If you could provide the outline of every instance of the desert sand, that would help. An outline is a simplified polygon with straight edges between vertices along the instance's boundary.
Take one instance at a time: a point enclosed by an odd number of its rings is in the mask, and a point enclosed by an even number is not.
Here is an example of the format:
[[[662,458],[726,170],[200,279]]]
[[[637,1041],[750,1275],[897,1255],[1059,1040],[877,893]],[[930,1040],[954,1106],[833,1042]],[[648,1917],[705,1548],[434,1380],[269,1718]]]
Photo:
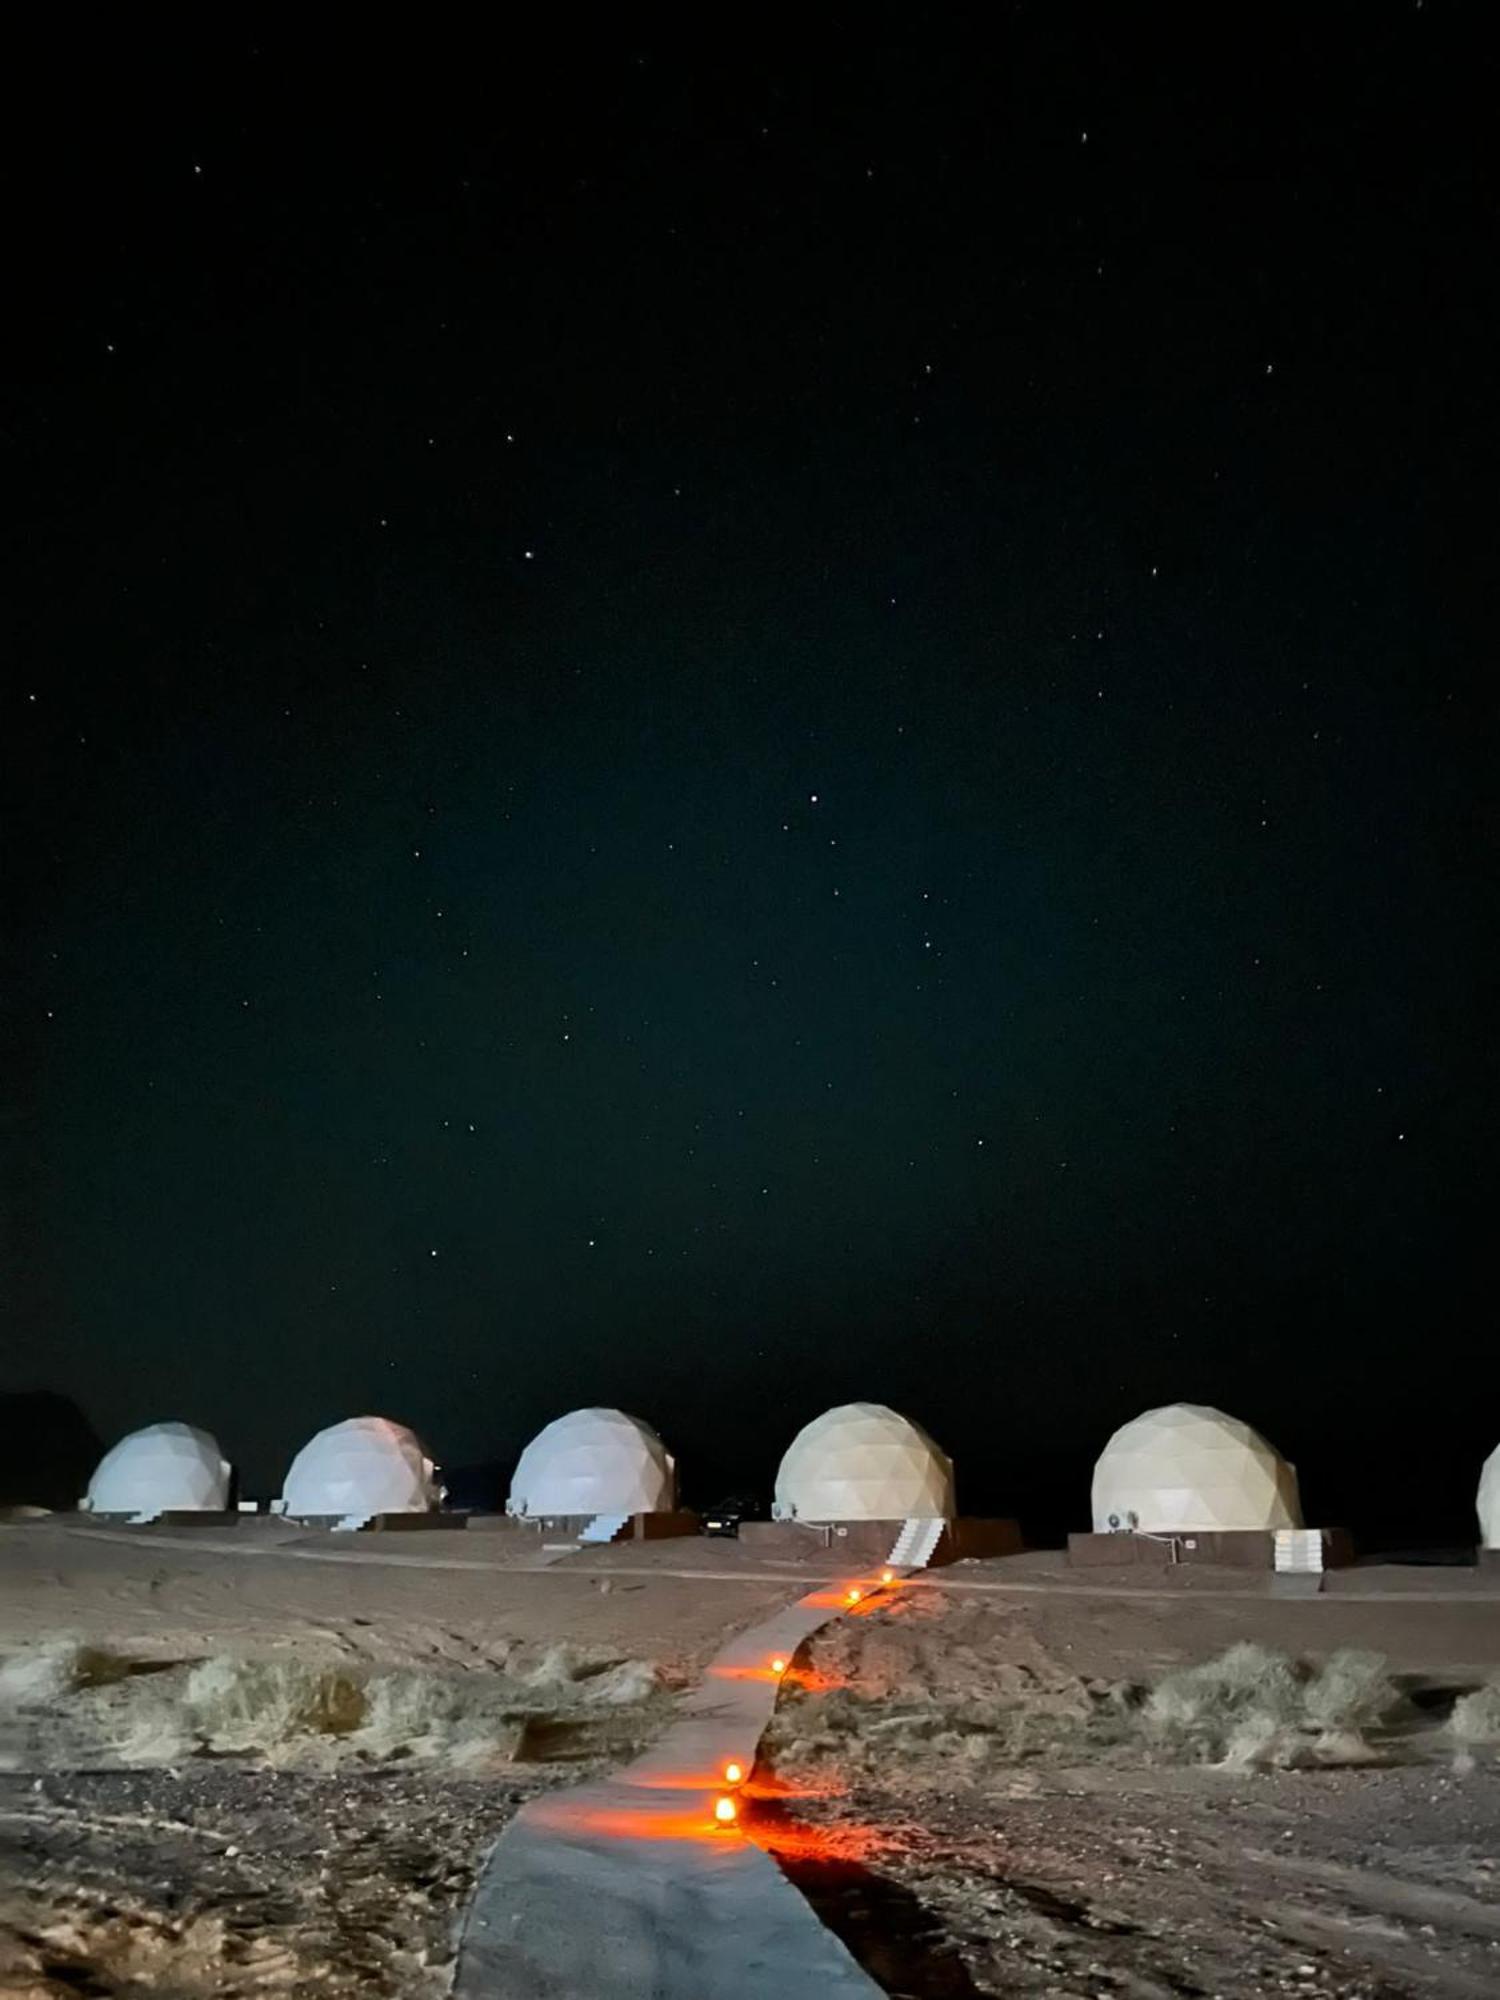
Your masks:
[[[1455,1701],[1500,1673],[1500,1597],[1469,1571],[1350,1571],[1312,1600],[1272,1596],[1269,1580],[1205,1571],[1164,1576],[1071,1574],[1054,1556],[957,1566],[897,1589],[815,1638],[797,1659],[764,1749],[749,1826],[887,1992],[912,1995],[1472,1995],[1500,1992],[1500,1772],[1492,1746],[1458,1741],[1448,1723]],[[332,1537],[262,1520],[216,1531],[100,1529],[59,1517],[0,1528],[0,1993],[438,1995],[451,1991],[457,1928],[487,1849],[524,1799],[618,1766],[650,1743],[711,1652],[831,1572],[825,1555],[769,1567],[724,1541],[683,1540],[566,1554],[505,1532]],[[1152,1720],[1170,1677],[1246,1641],[1285,1661],[1287,1713],[1241,1719],[1226,1736]],[[1353,1727],[1313,1725],[1325,1663],[1343,1649],[1374,1656],[1382,1694]]]

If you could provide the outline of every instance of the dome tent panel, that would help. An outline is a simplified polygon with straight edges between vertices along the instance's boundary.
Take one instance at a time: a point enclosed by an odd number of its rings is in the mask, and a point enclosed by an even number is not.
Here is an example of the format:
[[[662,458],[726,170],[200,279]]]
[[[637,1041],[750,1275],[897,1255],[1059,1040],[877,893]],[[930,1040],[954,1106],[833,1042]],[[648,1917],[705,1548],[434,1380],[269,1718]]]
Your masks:
[[[294,1517],[321,1517],[426,1512],[436,1507],[440,1498],[433,1463],[417,1437],[408,1427],[381,1417],[366,1416],[346,1420],[320,1431],[297,1453],[287,1471],[282,1493],[283,1512]]]
[[[1096,1534],[1131,1528],[1146,1533],[1269,1531],[1303,1525],[1295,1471],[1250,1425],[1206,1405],[1174,1404],[1144,1412],[1112,1434],[1096,1464],[1092,1488],[1092,1519]]]
[[[1500,1445],[1485,1460],[1481,1473],[1476,1499],[1481,1545],[1488,1549],[1500,1549]]]
[[[529,1518],[628,1515],[669,1511],[675,1503],[675,1463],[655,1431],[641,1420],[616,1409],[594,1407],[573,1411],[549,1423],[524,1449],[513,1476],[507,1512]]]
[[[802,1429],[790,1444],[777,1473],[773,1517],[819,1522],[952,1518],[954,1511],[952,1463],[925,1432],[897,1412],[881,1404],[857,1403],[831,1408]]]
[[[168,1512],[220,1512],[228,1506],[232,1470],[213,1435],[203,1429],[171,1420],[149,1425],[124,1436],[103,1456],[90,1481],[85,1507],[95,1513],[124,1514],[145,1521]]]

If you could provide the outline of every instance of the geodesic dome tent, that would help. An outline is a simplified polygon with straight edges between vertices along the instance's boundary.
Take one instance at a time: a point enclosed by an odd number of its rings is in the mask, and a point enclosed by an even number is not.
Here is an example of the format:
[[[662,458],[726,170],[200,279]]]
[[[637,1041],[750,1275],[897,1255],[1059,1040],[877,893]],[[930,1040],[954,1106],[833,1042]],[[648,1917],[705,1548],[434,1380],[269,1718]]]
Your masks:
[[[571,1412],[549,1423],[525,1448],[515,1470],[506,1512],[528,1518],[638,1514],[670,1511],[675,1503],[675,1465],[657,1433],[641,1420],[614,1408],[587,1408]]]
[[[1481,1543],[1484,1548],[1500,1549],[1500,1445],[1485,1460],[1481,1473],[1476,1500]]]
[[[1209,1406],[1174,1404],[1143,1413],[1113,1433],[1096,1464],[1091,1492],[1094,1532],[1135,1529],[1146,1533],[1264,1531],[1302,1526],[1296,1471],[1252,1427]]]
[[[228,1505],[232,1470],[214,1437],[206,1431],[179,1421],[152,1424],[125,1435],[106,1453],[92,1475],[83,1508],[90,1512],[126,1515],[141,1523],[171,1511],[223,1511]]]
[[[784,1455],[776,1479],[772,1518],[822,1522],[952,1518],[954,1511],[952,1463],[923,1430],[884,1404],[852,1403],[827,1411],[800,1430]]]
[[[414,1433],[404,1425],[380,1417],[366,1416],[342,1421],[317,1433],[295,1456],[284,1479],[281,1511],[293,1517],[368,1517],[376,1514],[426,1512],[436,1507],[440,1498],[433,1462]]]

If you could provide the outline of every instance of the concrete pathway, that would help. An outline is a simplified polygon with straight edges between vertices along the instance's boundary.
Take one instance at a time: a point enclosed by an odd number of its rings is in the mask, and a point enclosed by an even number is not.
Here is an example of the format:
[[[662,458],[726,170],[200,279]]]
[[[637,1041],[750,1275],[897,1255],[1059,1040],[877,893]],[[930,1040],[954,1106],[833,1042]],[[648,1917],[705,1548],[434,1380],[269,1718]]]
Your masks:
[[[749,1775],[774,1707],[780,1677],[771,1662],[788,1662],[804,1639],[847,1607],[844,1586],[824,1586],[727,1644],[679,1706],[680,1718],[644,1756],[614,1778],[534,1800],[506,1827],[482,1873],[465,1923],[454,2000],[777,2000],[870,2000],[881,1993],[770,1859],[734,1825],[716,1824],[715,1802],[735,1796],[724,1775],[731,1760]]]

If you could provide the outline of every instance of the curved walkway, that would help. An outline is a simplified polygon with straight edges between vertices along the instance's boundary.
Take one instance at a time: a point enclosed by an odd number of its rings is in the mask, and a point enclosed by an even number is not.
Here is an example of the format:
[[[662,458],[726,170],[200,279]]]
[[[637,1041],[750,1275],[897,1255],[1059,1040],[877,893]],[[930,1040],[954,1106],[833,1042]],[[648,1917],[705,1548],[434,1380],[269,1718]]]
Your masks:
[[[771,1668],[846,1606],[843,1589],[823,1587],[728,1643],[680,1705],[680,1720],[638,1761],[610,1779],[532,1801],[506,1828],[484,1867],[463,1929],[454,2000],[761,2000],[868,2000],[882,1994],[765,1853],[733,1826],[716,1825],[715,1801],[731,1795],[723,1773],[731,1760],[750,1773],[775,1704],[780,1675]]]

